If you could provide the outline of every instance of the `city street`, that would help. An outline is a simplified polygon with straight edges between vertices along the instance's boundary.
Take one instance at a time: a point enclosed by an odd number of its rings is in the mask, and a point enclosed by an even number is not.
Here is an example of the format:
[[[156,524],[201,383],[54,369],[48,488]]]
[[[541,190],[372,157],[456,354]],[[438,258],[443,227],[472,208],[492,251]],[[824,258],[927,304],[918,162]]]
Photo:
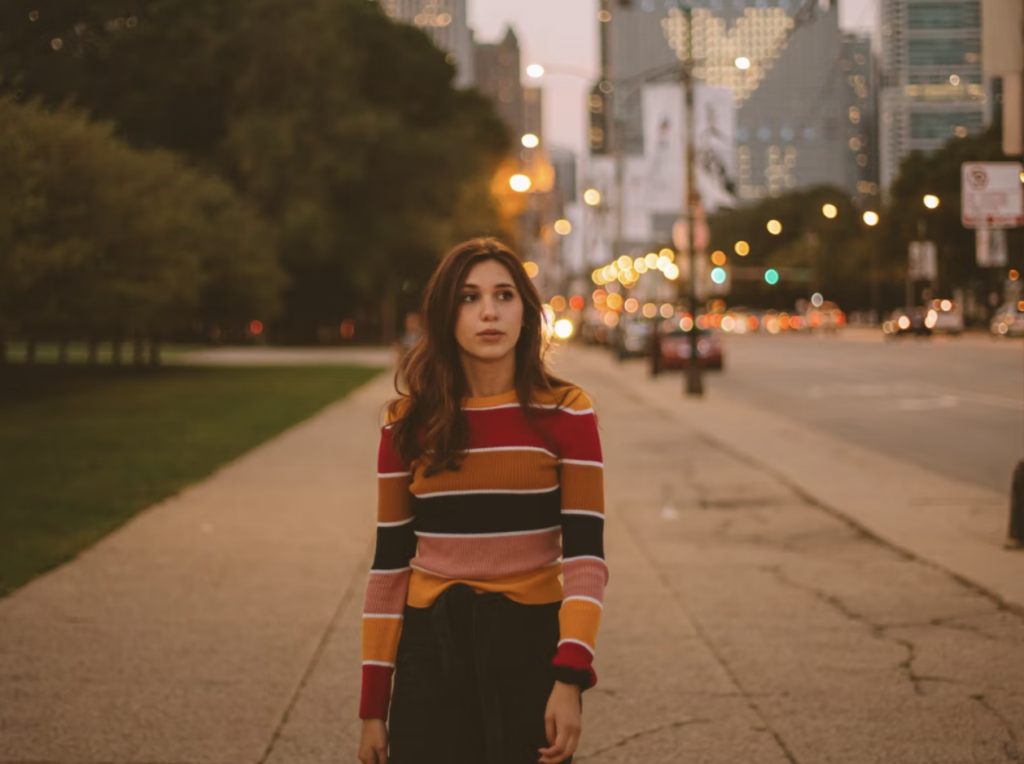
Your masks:
[[[1002,493],[1008,493],[1014,465],[1024,456],[1024,342],[978,335],[917,339],[910,336],[883,342],[880,331],[854,330],[839,336],[731,336],[726,338],[727,371],[706,377],[710,389],[811,426],[836,437],[940,473]]]
[[[724,374],[701,403],[683,399],[677,374],[651,381],[640,364],[618,364],[603,350],[572,347],[555,352],[556,369],[591,392],[599,417],[605,454],[607,505],[606,547],[611,572],[596,662],[600,683],[584,696],[584,737],[577,761],[819,764],[1013,762],[1024,758],[1024,555],[1000,549],[1006,497],[830,440],[815,440],[803,426],[726,397]],[[373,550],[376,430],[381,404],[392,392],[386,373],[352,396],[242,458],[207,481],[149,510],[74,561],[0,601],[0,762],[175,762],[179,764],[305,764],[356,761],[361,602]],[[792,364],[811,364],[793,342],[763,338],[731,343],[733,366],[756,366],[761,348],[788,347]],[[764,444],[781,441],[775,450],[802,457],[789,473]],[[841,341],[853,354],[891,351]]]

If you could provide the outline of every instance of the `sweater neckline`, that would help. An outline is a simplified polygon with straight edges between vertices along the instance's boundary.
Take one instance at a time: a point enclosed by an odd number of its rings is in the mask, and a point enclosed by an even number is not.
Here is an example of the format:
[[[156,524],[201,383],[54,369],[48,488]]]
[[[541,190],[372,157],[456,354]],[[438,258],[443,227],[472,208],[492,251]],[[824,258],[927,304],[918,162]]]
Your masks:
[[[481,397],[468,397],[464,399],[463,407],[470,408],[485,408],[514,403],[518,403],[517,391],[513,389],[507,392],[491,396]]]

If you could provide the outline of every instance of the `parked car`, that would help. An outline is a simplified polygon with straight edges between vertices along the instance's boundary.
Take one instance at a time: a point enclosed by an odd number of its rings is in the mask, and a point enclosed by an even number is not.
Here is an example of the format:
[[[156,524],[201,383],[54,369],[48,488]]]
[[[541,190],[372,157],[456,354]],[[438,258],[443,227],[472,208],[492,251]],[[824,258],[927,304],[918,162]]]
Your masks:
[[[893,312],[889,318],[882,325],[882,329],[886,336],[892,337],[905,334],[914,334],[920,336],[930,336],[933,328],[927,324],[927,313],[923,307],[918,307],[913,309],[899,309]]]
[[[1024,336],[1024,300],[1017,302],[1007,303],[1000,307],[994,315],[989,326],[991,333],[998,336]]]
[[[689,366],[691,352],[690,343],[690,333],[679,328],[675,328],[660,337],[659,369],[664,370],[685,369]],[[699,364],[702,368],[721,370],[723,366],[722,344],[718,336],[708,329],[695,329],[698,333],[698,340],[697,345]]]
[[[616,328],[614,344],[616,355],[620,360],[631,357],[645,356],[649,355],[652,341],[651,334],[653,323],[649,321],[624,321]]]
[[[935,332],[942,332],[955,335],[959,335],[964,329],[965,324],[961,306],[947,299],[942,300],[934,300],[925,317],[925,324]]]

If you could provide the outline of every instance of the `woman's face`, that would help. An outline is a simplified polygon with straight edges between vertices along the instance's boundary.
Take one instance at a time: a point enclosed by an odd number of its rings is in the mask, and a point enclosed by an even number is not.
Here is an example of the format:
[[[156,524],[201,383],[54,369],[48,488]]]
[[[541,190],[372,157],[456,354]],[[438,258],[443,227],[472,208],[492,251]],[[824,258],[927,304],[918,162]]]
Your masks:
[[[459,311],[455,329],[456,340],[464,355],[483,361],[494,361],[502,359],[514,352],[522,328],[523,318],[523,302],[512,275],[505,266],[494,260],[487,260],[477,264],[471,269],[461,290]]]

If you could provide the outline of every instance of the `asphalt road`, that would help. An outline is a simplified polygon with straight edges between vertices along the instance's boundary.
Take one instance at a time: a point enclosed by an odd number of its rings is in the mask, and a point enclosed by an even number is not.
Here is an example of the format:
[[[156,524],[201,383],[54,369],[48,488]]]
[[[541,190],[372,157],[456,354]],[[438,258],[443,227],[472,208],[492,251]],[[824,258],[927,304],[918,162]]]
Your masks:
[[[1008,495],[1013,468],[1024,455],[1024,342],[976,336],[919,338],[906,337],[883,342],[872,332],[853,330],[842,336],[728,336],[725,341],[726,371],[706,378],[709,388],[822,430],[835,437]]]

